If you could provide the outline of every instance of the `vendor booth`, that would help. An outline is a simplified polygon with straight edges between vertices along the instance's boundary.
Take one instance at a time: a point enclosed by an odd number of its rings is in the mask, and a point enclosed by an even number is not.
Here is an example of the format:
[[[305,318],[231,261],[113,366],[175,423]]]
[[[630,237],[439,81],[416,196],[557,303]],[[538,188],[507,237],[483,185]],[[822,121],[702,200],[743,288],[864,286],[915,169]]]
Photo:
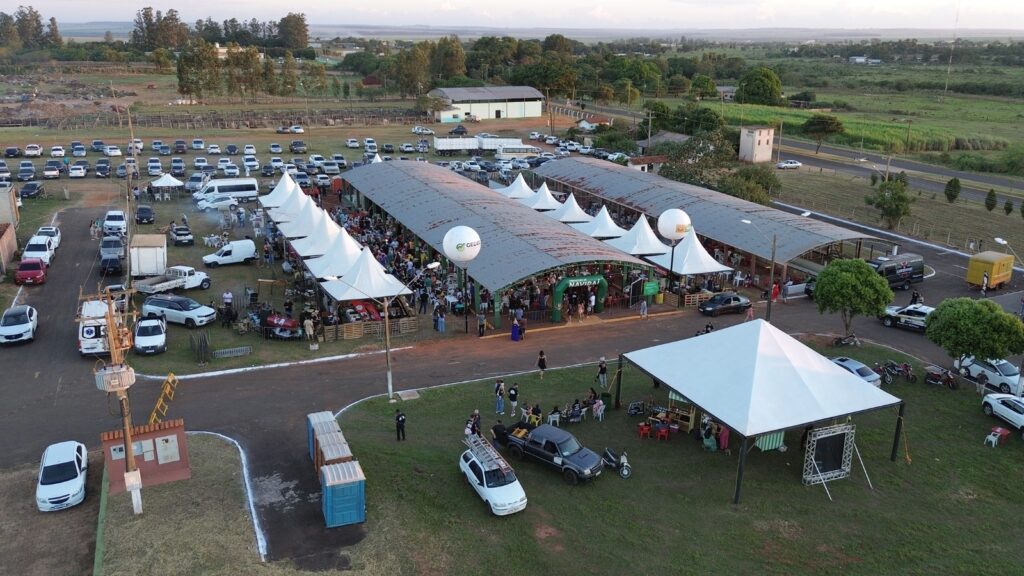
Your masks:
[[[171,175],[165,173],[148,185],[152,189],[154,200],[162,200],[167,201],[171,200],[171,192],[179,193],[184,185],[184,183]]]
[[[403,334],[416,331],[418,327],[415,311],[400,296],[413,294],[411,290],[395,277],[385,272],[384,268],[374,257],[370,249],[364,247],[351,268],[341,278],[327,280],[319,284],[323,290],[337,305],[337,317],[341,320],[343,338],[358,338],[365,334],[383,334],[383,315],[387,313],[392,333]]]
[[[766,450],[778,448],[787,430],[802,429],[832,440],[824,442],[820,450],[808,443],[803,481],[808,484],[823,484],[849,475],[852,455],[860,456],[853,441],[853,425],[846,422],[847,416],[899,405],[891,458],[895,461],[905,404],[900,399],[864,381],[765,321],[754,320],[696,337],[620,354],[620,369],[616,375],[616,406],[621,406],[622,362],[627,362],[672,391],[723,428],[730,430],[741,438],[734,502],[739,503],[747,453],[752,443]],[[696,413],[689,413],[690,427]]]

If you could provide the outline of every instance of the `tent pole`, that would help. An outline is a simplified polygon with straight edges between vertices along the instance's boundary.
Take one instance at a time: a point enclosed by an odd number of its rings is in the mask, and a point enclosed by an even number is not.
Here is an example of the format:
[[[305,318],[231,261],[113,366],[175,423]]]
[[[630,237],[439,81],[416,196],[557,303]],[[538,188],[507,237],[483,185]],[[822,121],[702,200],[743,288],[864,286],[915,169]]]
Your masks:
[[[747,452],[748,438],[744,435],[740,448],[739,461],[737,475],[734,498],[734,504],[738,504],[740,500],[742,482],[744,473],[746,456]]]
[[[615,401],[615,409],[621,409],[621,383],[622,379],[623,357],[621,353],[618,358],[618,366],[615,378],[615,386],[616,390]]]
[[[894,462],[896,461],[898,451],[900,435],[902,431],[905,409],[905,402],[901,401],[899,407],[893,442],[890,460]]]

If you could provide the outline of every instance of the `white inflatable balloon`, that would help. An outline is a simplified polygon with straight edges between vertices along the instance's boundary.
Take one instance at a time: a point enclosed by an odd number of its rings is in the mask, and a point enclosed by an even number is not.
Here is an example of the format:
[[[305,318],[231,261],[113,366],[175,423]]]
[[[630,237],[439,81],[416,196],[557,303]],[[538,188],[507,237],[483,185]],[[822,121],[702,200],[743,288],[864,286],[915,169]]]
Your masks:
[[[457,226],[450,229],[445,235],[443,241],[443,249],[447,257],[454,262],[461,265],[470,262],[479,254],[481,247],[481,240],[479,235],[473,228],[466,226]]]
[[[690,229],[692,224],[690,218],[686,212],[677,208],[670,208],[661,213],[657,221],[657,227],[660,234],[665,238],[672,241],[677,241],[683,238]]]

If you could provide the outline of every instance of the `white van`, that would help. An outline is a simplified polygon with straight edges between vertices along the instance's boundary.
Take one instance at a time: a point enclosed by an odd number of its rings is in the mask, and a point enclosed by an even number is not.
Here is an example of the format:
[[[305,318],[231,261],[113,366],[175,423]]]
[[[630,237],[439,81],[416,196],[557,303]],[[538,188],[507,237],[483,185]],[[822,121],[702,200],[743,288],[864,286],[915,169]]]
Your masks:
[[[253,241],[249,239],[230,241],[220,248],[216,253],[204,256],[202,259],[204,264],[208,267],[216,267],[222,265],[241,263],[249,263],[255,261],[257,257],[256,247]]]
[[[78,351],[83,355],[102,355],[109,354],[109,350],[107,338],[106,321],[107,306],[104,302],[97,300],[83,302],[79,317]]]
[[[225,178],[211,180],[203,187],[198,191],[193,193],[193,197],[196,201],[212,197],[225,195],[234,198],[240,202],[245,202],[254,201],[258,198],[259,192],[259,185],[257,179],[253,178]]]

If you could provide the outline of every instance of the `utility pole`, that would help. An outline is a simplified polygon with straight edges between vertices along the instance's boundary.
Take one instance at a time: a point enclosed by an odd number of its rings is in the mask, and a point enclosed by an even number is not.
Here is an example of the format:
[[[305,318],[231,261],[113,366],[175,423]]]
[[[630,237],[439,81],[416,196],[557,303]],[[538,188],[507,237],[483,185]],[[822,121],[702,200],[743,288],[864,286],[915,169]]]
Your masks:
[[[776,156],[776,163],[780,162],[783,133],[784,120],[779,120],[779,135],[777,151]]]
[[[645,153],[649,154],[650,153],[652,133],[653,119],[653,111],[649,110],[648,113],[648,132],[647,145]]]
[[[905,149],[905,154],[909,154],[910,150],[910,141],[911,133],[912,119],[907,119],[907,129]]]
[[[550,132],[554,133],[553,114],[552,106],[550,99],[550,89],[547,87],[545,87],[545,96],[549,119],[548,120],[548,127]]]

